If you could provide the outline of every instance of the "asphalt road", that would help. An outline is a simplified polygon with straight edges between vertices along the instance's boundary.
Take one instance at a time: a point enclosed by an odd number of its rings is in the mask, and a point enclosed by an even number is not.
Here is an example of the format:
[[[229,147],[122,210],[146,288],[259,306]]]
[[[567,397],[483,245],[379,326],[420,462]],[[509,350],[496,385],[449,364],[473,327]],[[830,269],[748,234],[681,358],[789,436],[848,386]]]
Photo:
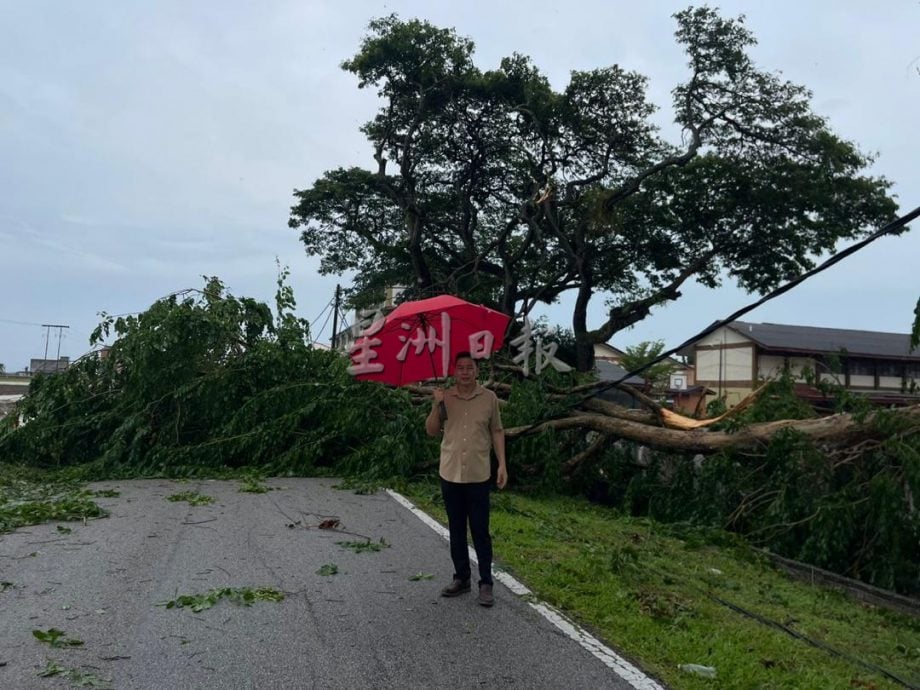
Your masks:
[[[0,582],[13,583],[0,588],[0,688],[66,688],[73,684],[61,675],[47,678],[36,675],[51,662],[106,681],[105,687],[157,689],[322,688],[629,688],[604,664],[560,632],[510,591],[497,583],[494,609],[478,607],[473,594],[446,600],[437,595],[451,574],[448,546],[442,538],[386,493],[364,496],[334,489],[331,480],[269,479],[266,484],[277,489],[265,494],[240,493],[236,481],[174,482],[159,480],[94,483],[93,488],[118,488],[121,496],[96,500],[112,514],[106,518],[82,523],[48,523],[0,536]],[[247,608],[225,601],[202,613],[156,605],[181,595],[200,593],[219,587],[273,587],[285,593],[283,602],[258,602]],[[80,647],[52,648],[34,638],[32,631],[53,628],[84,642]],[[214,497],[215,504],[195,507],[165,500],[169,494],[192,490]],[[335,543],[366,538],[391,545],[378,552],[356,553]],[[325,576],[316,572],[327,563],[336,565],[339,573]],[[320,522],[338,519],[336,529],[320,529]],[[59,533],[56,524],[72,528],[71,534]],[[411,581],[418,573],[435,577]]]

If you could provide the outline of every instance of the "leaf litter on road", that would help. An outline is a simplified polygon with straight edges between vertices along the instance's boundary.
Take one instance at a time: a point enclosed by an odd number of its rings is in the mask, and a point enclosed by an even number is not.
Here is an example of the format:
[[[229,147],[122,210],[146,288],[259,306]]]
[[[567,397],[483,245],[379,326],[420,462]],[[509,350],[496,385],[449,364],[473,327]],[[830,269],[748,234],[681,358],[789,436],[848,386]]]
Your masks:
[[[365,541],[341,541],[335,542],[335,544],[354,551],[355,553],[378,552],[390,546],[382,537],[379,542]]]
[[[36,629],[32,631],[33,636],[40,641],[48,644],[52,647],[57,648],[81,646],[85,643],[81,640],[72,638],[67,638],[64,631],[52,627],[46,631]]]
[[[156,604],[167,609],[180,608],[189,608],[196,613],[212,608],[216,604],[223,598],[235,604],[245,606],[250,606],[256,601],[270,601],[277,602],[284,599],[284,594],[274,588],[264,587],[254,589],[249,587],[237,588],[224,587],[212,589],[205,593],[180,595],[176,599]]]
[[[172,502],[177,502],[184,501],[193,506],[197,506],[210,504],[214,502],[213,497],[202,494],[196,491],[185,491],[167,496],[166,499]]]

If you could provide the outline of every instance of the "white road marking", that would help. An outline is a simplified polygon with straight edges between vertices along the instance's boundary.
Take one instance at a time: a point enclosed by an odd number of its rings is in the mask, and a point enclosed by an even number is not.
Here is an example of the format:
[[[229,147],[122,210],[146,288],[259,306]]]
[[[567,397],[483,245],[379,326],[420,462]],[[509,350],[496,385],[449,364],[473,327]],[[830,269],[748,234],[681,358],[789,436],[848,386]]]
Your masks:
[[[527,603],[563,633],[579,644],[637,690],[665,690],[662,686],[586,631],[582,629],[548,604],[534,599],[532,591],[509,574],[493,566],[493,577],[518,596],[528,596]],[[385,491],[395,500],[449,542],[449,533],[447,529],[400,494],[389,489]],[[469,547],[471,562],[476,562],[474,549]]]

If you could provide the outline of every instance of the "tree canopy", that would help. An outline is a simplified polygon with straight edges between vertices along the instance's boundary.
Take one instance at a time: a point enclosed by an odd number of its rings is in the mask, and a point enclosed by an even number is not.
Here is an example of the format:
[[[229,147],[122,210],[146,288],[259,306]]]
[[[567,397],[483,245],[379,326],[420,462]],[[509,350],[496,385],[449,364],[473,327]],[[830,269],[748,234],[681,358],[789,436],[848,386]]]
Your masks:
[[[664,341],[658,340],[656,341],[644,341],[634,346],[627,346],[624,353],[621,357],[619,363],[626,371],[634,371],[657,359],[665,349]],[[642,376],[650,383],[653,393],[659,395],[668,388],[670,377],[679,367],[673,360],[667,359],[659,363],[653,365],[643,371]]]
[[[296,191],[289,225],[298,229],[308,254],[318,256],[324,273],[356,272],[351,299],[356,306],[373,302],[385,285],[408,285],[407,297],[448,292],[493,305],[509,314],[525,313],[570,291],[576,295],[572,324],[581,371],[593,366],[593,346],[645,318],[655,307],[679,298],[682,285],[692,279],[713,288],[728,280],[749,291],[764,292],[812,267],[816,256],[895,216],[887,180],[863,174],[872,158],[832,132],[826,120],[812,111],[809,91],[755,65],[748,51],[757,43],[741,17],[728,20],[706,6],[676,13],[676,39],[687,55],[688,77],[673,88],[673,120],[681,132],[679,141],[669,141],[652,122],[657,107],[646,98],[647,77],[617,65],[571,72],[569,83],[557,91],[527,56],[513,54],[488,71],[475,66],[473,41],[422,20],[402,20],[394,15],[373,20],[357,53],[341,66],[358,78],[359,88],[377,88],[381,109],[362,129],[372,150],[373,165],[329,170],[310,187]],[[588,323],[589,302],[604,298],[607,312],[602,323]]]

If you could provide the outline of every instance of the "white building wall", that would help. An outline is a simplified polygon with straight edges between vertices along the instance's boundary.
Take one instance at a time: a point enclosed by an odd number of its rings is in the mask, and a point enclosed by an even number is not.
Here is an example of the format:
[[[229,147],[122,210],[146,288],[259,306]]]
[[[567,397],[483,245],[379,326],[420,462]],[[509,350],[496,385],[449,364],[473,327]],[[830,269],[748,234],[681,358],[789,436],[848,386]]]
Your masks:
[[[874,387],[875,383],[875,377],[871,375],[854,375],[850,374],[850,386],[869,387]]]
[[[901,377],[881,376],[879,378],[879,386],[880,388],[896,390],[900,391],[902,386],[902,381]]]
[[[710,345],[737,344],[748,343],[752,341],[742,336],[733,330],[723,327],[714,332],[696,343],[701,346]],[[704,378],[699,375],[698,378]]]
[[[752,365],[753,347],[739,348],[735,347],[718,350],[697,350],[696,373],[696,379],[700,381],[752,381]]]
[[[795,382],[804,382],[805,379],[801,372],[807,369],[814,372],[815,368],[815,362],[812,358],[798,357],[789,358],[789,365],[795,376]]]
[[[770,355],[761,355],[758,359],[758,377],[764,379],[770,379],[779,376],[784,366],[785,358],[780,356]]]

